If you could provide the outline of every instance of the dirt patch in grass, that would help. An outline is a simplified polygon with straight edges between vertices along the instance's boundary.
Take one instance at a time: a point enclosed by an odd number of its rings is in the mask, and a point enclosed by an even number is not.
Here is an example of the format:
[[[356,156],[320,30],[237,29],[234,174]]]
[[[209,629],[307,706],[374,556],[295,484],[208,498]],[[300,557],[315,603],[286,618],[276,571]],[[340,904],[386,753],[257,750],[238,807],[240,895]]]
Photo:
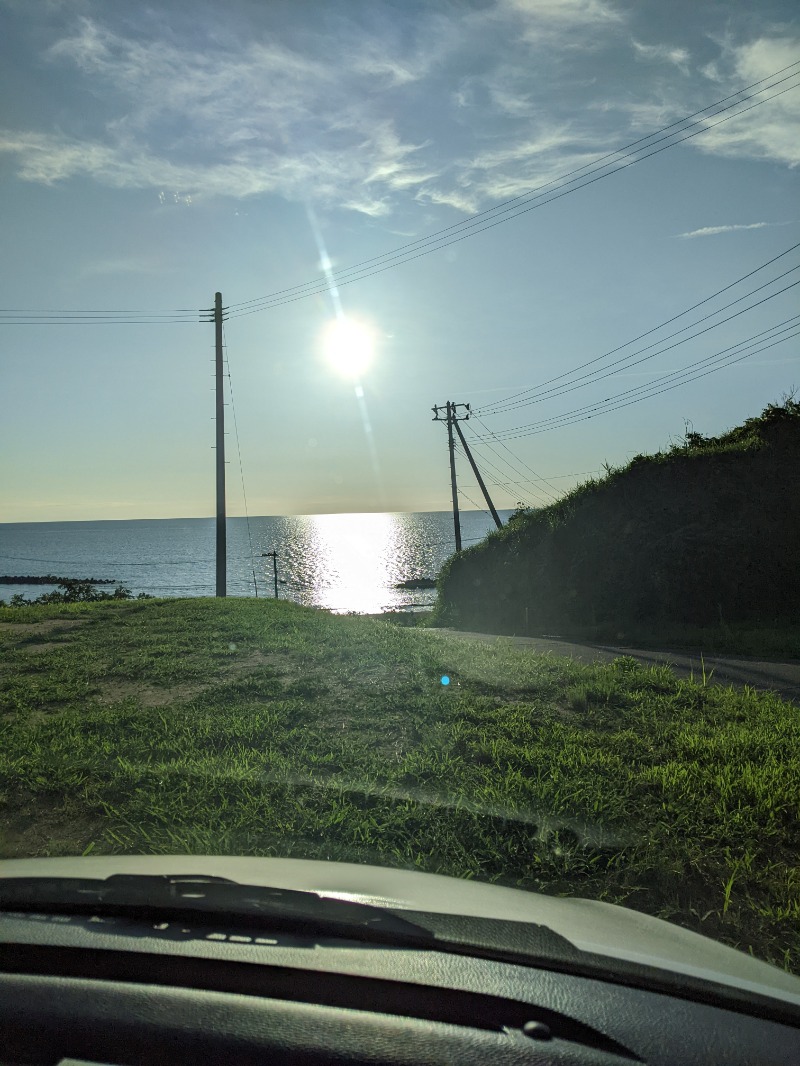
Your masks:
[[[275,671],[279,664],[285,671],[287,664],[283,657],[256,649],[233,659],[213,681],[186,682],[172,685],[158,685],[139,680],[101,680],[97,682],[100,692],[98,702],[105,705],[135,699],[142,707],[149,708],[166,706],[173,703],[185,703],[205,691],[218,685],[220,681],[227,682],[247,677],[266,667]]]
[[[0,829],[0,845],[4,858],[9,858],[82,854],[90,843],[101,840],[108,820],[99,815],[95,819],[74,801],[22,794],[15,797],[13,801],[0,810],[2,822]]]
[[[21,650],[27,653],[33,654],[46,653],[50,651],[57,650],[62,647],[65,642],[47,642],[41,643],[22,644]]]
[[[94,697],[94,701],[106,705],[134,699],[143,707],[149,708],[166,706],[173,703],[186,702],[211,686],[203,683],[191,684],[183,684],[167,687],[152,685],[136,681],[101,681],[98,686],[100,690],[100,697]]]
[[[81,626],[86,624],[87,619],[44,619],[40,622],[24,623],[12,623],[0,621],[0,632],[16,634],[23,636],[30,634],[48,634]]]
[[[268,653],[260,649],[252,649],[244,655],[233,659],[226,668],[225,673],[227,677],[233,678],[252,673],[261,668],[266,667],[283,671],[288,669],[290,662],[289,657],[280,655],[276,653]]]

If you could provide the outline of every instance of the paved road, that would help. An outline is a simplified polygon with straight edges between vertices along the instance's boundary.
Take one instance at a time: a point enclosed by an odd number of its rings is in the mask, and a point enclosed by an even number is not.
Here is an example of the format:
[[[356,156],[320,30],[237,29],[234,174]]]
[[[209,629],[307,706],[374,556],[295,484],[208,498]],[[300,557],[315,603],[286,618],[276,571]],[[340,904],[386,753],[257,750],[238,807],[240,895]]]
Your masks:
[[[519,647],[529,647],[536,652],[570,657],[583,662],[608,662],[622,655],[630,656],[647,666],[667,664],[680,676],[702,678],[703,664],[699,656],[680,651],[635,649],[618,646],[567,642],[557,639],[518,637],[499,637],[495,635],[431,628],[427,632],[443,634],[490,643],[498,640],[511,641]],[[778,662],[750,659],[704,656],[706,676],[713,671],[712,682],[725,685],[750,686],[758,689],[775,691],[784,698],[800,704],[800,662]]]

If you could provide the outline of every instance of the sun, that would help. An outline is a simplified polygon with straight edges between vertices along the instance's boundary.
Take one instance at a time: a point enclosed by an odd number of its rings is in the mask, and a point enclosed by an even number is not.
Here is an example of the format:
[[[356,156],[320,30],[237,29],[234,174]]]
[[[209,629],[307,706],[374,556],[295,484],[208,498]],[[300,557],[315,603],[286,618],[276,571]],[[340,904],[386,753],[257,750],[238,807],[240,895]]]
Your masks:
[[[373,361],[375,344],[375,335],[370,326],[356,320],[341,316],[329,324],[325,331],[323,341],[323,351],[328,362],[343,376],[356,379],[360,377]]]

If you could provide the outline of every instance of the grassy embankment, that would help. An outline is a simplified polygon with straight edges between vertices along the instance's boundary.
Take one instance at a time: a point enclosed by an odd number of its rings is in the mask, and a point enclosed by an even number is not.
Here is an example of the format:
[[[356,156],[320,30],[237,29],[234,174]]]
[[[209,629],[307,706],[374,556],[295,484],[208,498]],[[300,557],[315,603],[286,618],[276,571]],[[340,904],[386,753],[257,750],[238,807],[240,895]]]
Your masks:
[[[800,719],[797,708],[768,695],[679,680],[666,668],[645,670],[625,658],[603,667],[532,655],[502,644],[482,646],[364,618],[338,617],[284,603],[247,600],[157,601],[0,609],[0,855],[130,852],[257,853],[380,862],[619,902],[678,922],[800,971],[800,820]]]
[[[603,479],[589,481],[549,507],[521,515],[480,543],[450,559],[440,575],[437,620],[442,624],[498,633],[553,633],[578,638],[758,656],[800,658],[800,404],[791,400],[767,408],[762,415],[714,439],[690,432],[683,443],[655,455],[635,457],[625,468],[611,469]]]

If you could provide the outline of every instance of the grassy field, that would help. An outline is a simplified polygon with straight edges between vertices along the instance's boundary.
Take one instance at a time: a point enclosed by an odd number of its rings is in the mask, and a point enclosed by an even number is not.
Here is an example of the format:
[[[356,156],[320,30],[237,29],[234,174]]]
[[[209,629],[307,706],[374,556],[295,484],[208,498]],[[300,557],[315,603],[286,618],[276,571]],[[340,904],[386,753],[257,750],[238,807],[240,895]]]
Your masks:
[[[340,617],[275,601],[201,599],[0,608],[0,856],[140,852],[248,853],[372,861],[617,902],[681,923],[793,970],[800,969],[800,710],[770,695],[677,680],[667,668],[644,670],[627,658],[598,667],[530,654],[502,643],[484,646],[362,617]]]

